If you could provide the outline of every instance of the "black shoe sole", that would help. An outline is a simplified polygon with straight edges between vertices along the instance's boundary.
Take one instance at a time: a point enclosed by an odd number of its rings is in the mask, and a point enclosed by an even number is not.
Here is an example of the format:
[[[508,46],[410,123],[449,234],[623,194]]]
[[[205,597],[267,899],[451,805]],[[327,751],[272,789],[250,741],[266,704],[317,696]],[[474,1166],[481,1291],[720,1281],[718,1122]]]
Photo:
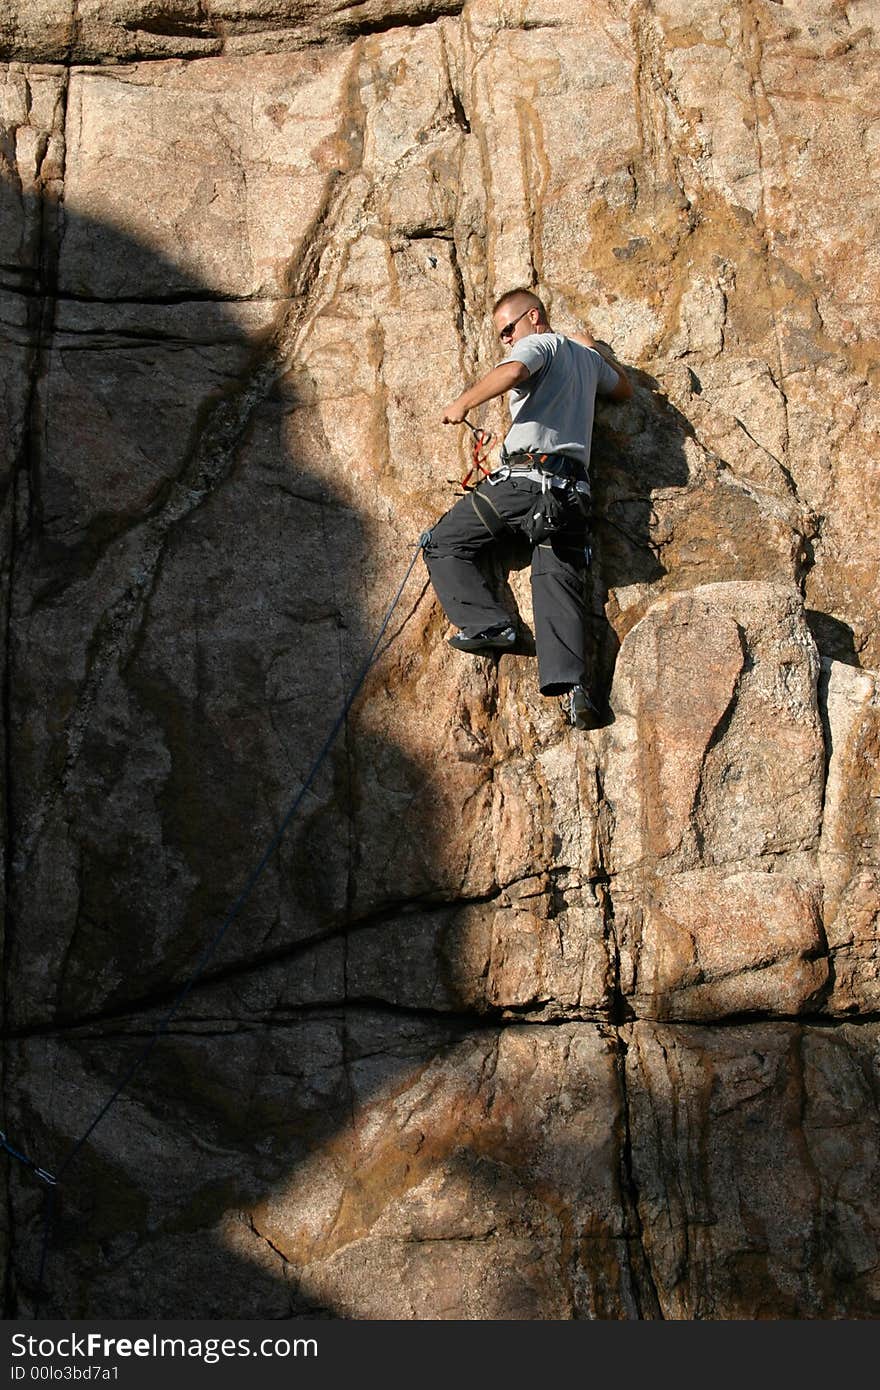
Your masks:
[[[512,639],[490,638],[467,638],[460,635],[448,639],[449,645],[457,650],[473,654],[496,651],[511,651],[516,647],[517,641],[516,636]]]

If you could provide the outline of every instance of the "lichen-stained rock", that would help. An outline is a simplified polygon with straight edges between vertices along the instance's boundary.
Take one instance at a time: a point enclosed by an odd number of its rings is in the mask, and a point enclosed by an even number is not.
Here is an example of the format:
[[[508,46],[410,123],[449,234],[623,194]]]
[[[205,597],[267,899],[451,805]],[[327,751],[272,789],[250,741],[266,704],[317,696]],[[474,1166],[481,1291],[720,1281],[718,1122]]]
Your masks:
[[[819,857],[825,888],[824,914],[826,935],[834,967],[834,988],[828,1006],[836,1012],[873,1012],[880,1001],[880,782],[880,702],[877,675],[831,661],[823,672],[830,754]]]
[[[753,1011],[793,1014],[819,1002],[828,979],[819,874],[809,852],[816,849],[821,822],[824,746],[817,702],[818,660],[797,593],[782,586],[724,584],[661,599],[629,633],[619,652],[613,699],[616,713],[603,786],[614,819],[609,860],[622,989],[641,1017],[706,1018]]]
[[[877,1317],[880,1305],[878,1274],[880,1118],[876,1057],[878,1025],[821,1027],[776,1023],[723,1028],[634,1024],[628,1043],[626,1069],[632,1140],[632,1169],[645,1250],[663,1317],[675,1319],[728,1319]]]

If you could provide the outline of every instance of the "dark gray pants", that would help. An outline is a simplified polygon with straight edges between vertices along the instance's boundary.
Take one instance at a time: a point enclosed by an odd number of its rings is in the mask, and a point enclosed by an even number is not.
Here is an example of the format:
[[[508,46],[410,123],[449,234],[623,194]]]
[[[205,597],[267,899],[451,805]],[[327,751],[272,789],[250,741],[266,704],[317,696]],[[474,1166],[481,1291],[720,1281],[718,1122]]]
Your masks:
[[[508,611],[494,598],[476,561],[503,534],[519,531],[519,523],[540,493],[540,484],[514,475],[493,485],[485,481],[458,501],[434,526],[423,552],[433,587],[449,620],[469,637],[497,624],[511,621]],[[532,547],[531,582],[540,690],[545,695],[558,694],[584,681],[584,585],[586,566],[587,523],[575,501],[571,500],[565,529],[552,539]]]

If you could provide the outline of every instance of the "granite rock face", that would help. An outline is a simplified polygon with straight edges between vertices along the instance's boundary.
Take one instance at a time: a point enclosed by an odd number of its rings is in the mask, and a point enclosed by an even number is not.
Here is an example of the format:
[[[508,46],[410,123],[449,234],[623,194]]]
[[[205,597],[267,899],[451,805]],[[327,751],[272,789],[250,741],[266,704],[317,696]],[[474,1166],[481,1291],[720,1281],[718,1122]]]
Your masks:
[[[181,1316],[504,1319],[877,1317],[880,1222],[880,773],[877,458],[877,41],[868,0],[576,3],[572,0],[370,0],[361,4],[13,0],[0,19],[0,253],[4,832],[4,1133],[63,1182],[46,1273],[45,1311],[56,1318]],[[512,284],[534,284],[561,332],[586,324],[633,367],[634,400],[598,409],[592,464],[595,518],[588,659],[614,718],[585,736],[539,695],[530,653],[475,659],[456,654],[416,553],[419,534],[449,505],[470,462],[469,439],[437,423],[443,404],[499,358],[487,309]],[[41,1183],[7,1156],[8,1318],[32,1315],[44,1219]],[[512,546],[492,576],[529,628],[528,557]],[[368,670],[363,664],[412,559],[417,561]],[[125,1091],[69,1157],[129,1067]],[[500,434],[504,408],[493,402],[479,421]]]

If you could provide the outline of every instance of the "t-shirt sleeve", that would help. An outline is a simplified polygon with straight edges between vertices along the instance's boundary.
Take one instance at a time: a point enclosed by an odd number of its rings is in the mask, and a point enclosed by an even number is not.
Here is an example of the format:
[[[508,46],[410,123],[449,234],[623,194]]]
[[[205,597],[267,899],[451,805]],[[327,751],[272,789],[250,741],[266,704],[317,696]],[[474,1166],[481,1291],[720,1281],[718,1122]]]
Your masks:
[[[614,390],[620,379],[619,375],[601,355],[597,353],[600,361],[597,383],[597,393],[608,394]]]
[[[548,364],[553,355],[553,346],[541,340],[550,335],[532,334],[513,345],[504,362],[517,361],[523,364],[532,376]]]

